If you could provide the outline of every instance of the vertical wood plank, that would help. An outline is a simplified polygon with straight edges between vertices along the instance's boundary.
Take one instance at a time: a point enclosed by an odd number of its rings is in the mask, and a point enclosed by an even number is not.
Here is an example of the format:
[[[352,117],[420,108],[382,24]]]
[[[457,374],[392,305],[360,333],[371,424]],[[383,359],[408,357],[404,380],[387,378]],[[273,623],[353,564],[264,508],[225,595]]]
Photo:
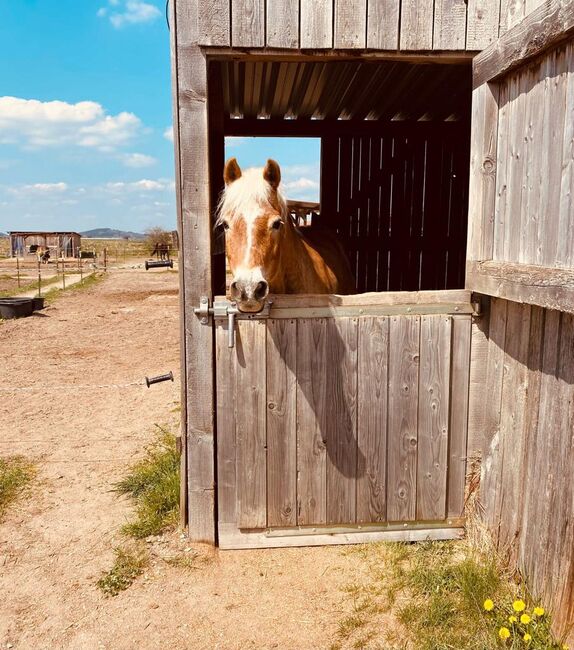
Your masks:
[[[230,0],[202,0],[202,5],[201,10],[197,10],[198,36],[198,41],[200,45],[209,46],[230,46]]]
[[[366,45],[367,0],[334,0],[335,10],[334,48],[351,49],[358,48],[365,49]]]
[[[461,517],[464,513],[464,502],[467,460],[467,433],[469,406],[469,390],[472,332],[472,317],[453,317],[452,322],[452,360],[451,369],[449,441],[448,468],[448,488],[447,517]]]
[[[562,168],[560,193],[558,248],[556,261],[558,266],[574,267],[574,220],[572,216],[574,212],[574,80],[574,43],[569,43],[566,52],[568,70],[567,79],[563,82],[567,84],[566,93],[566,114],[565,118],[562,148]]]
[[[484,49],[498,38],[499,20],[499,15],[500,11],[499,2],[493,2],[490,0],[468,0],[466,49],[472,51],[479,51]]]
[[[467,457],[475,456],[483,452],[486,421],[486,411],[484,401],[485,394],[489,344],[490,299],[484,296],[481,300],[481,316],[472,318],[469,398],[468,409],[468,430]]]
[[[263,528],[267,525],[266,508],[266,472],[266,322],[259,320],[239,320],[236,325],[237,329],[236,342],[237,353],[236,370],[236,399],[237,491],[237,520],[239,528]]]
[[[433,0],[402,0],[401,7],[400,50],[431,50],[433,45]]]
[[[367,17],[367,48],[371,49],[388,50],[394,50],[399,48],[399,26],[400,0],[368,0]]]
[[[297,525],[318,524],[326,523],[326,424],[327,410],[325,372],[327,357],[327,327],[325,319],[298,319],[297,324],[297,470],[298,481],[297,488],[298,511]]]
[[[265,0],[233,0],[232,5],[232,43],[233,47],[263,47],[265,43],[264,41],[265,29],[264,19],[265,13]]]
[[[296,526],[296,480],[297,476],[296,405],[296,374],[297,326],[295,320],[268,320],[267,326],[267,488],[268,526]]]
[[[301,24],[301,28],[300,45],[302,49],[327,49],[333,47],[333,0],[300,0]]]
[[[420,318],[415,316],[398,316],[390,318],[389,343],[389,395],[387,480],[387,520],[392,521],[407,521],[414,520],[416,515],[416,495],[417,439],[418,425],[417,418],[420,341]]]
[[[357,442],[357,352],[358,318],[338,318],[327,320],[326,366],[324,367],[327,403],[326,420],[327,463],[326,474],[327,498],[327,523],[348,523],[355,522],[356,495]]]
[[[466,37],[467,5],[465,0],[435,0],[434,13],[434,24],[433,49],[438,50],[464,50]]]
[[[447,316],[421,316],[420,337],[420,371],[418,405],[418,430],[417,497],[416,514],[418,520],[429,520],[444,519],[446,515],[447,462],[449,430],[449,414],[452,319]]]
[[[267,46],[272,47],[293,49],[299,46],[299,0],[272,0],[266,3],[266,22],[267,26],[266,33]]]
[[[182,316],[184,324],[185,374],[186,397],[185,414],[187,490],[189,536],[194,541],[215,542],[215,507],[214,500],[215,468],[214,439],[213,328],[202,323],[193,313],[193,306],[198,305],[201,296],[211,296],[211,267],[212,227],[209,210],[207,91],[206,86],[207,69],[204,55],[198,46],[197,9],[195,3],[176,3],[172,23],[175,70],[174,83],[174,113],[176,117],[174,128],[179,174],[175,184],[179,187],[178,218],[180,226],[180,256],[183,261],[182,282]]]
[[[357,426],[358,448],[357,481],[357,522],[380,522],[386,520],[386,469],[387,447],[389,321],[386,317],[372,318],[359,318],[358,349],[358,422]]]
[[[499,548],[509,555],[512,562],[515,558],[516,548],[515,544],[519,531],[519,514],[522,508],[524,456],[524,418],[526,402],[529,339],[530,331],[530,306],[509,301],[507,308],[507,321],[505,341],[504,372],[500,419],[500,438],[499,449],[501,472],[500,483],[495,502],[494,519],[502,523],[498,537]]]
[[[469,219],[467,260],[483,260],[492,259],[494,218],[496,191],[496,169],[498,126],[498,87],[491,84],[484,84],[473,91],[472,104],[470,177],[469,200]]]
[[[498,121],[497,167],[496,172],[496,195],[494,215],[494,243],[492,260],[504,260],[504,249],[506,221],[510,216],[508,209],[508,180],[510,147],[509,128],[511,123],[512,109],[510,79],[506,78],[500,85],[499,94],[500,107]]]
[[[218,522],[223,523],[236,524],[236,420],[235,405],[236,391],[235,368],[235,348],[228,348],[228,321],[220,321],[216,327],[216,406],[217,428],[217,479],[218,501]]]
[[[526,5],[526,0],[501,0],[499,35],[500,36],[520,22],[525,15]]]

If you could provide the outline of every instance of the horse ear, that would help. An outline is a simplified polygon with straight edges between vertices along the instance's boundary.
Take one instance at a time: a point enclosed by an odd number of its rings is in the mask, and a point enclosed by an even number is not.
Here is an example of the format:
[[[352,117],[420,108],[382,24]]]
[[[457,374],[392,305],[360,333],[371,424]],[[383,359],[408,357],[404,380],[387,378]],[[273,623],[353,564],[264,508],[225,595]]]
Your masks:
[[[263,176],[266,181],[275,189],[277,189],[280,183],[281,179],[281,173],[279,164],[275,161],[271,159],[268,159],[265,167],[263,172]]]
[[[241,169],[239,166],[235,157],[228,159],[225,165],[224,172],[224,181],[227,186],[240,178],[242,174]]]

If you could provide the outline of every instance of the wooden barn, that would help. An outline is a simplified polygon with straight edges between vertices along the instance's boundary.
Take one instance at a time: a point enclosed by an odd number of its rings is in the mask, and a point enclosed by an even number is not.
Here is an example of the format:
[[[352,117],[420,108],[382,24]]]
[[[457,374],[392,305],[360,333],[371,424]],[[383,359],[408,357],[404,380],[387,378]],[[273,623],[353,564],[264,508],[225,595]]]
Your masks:
[[[574,463],[574,0],[180,0],[172,0],[170,10],[182,297],[183,509],[191,538],[233,548],[455,538],[463,533],[466,459],[482,455],[481,495],[486,519],[496,540],[552,610],[560,634],[574,621],[574,503],[571,477]],[[321,204],[310,225],[333,229],[348,252],[356,280],[356,295],[276,295],[259,316],[237,314],[225,296],[224,234],[214,227],[217,199],[221,190],[225,136],[317,137],[321,139]]]
[[[81,246],[81,234],[72,231],[60,232],[28,231],[12,231],[9,233],[10,243],[10,251],[12,257],[18,257],[30,254],[34,254],[37,248],[45,249],[49,249],[52,256],[59,257],[78,257]]]

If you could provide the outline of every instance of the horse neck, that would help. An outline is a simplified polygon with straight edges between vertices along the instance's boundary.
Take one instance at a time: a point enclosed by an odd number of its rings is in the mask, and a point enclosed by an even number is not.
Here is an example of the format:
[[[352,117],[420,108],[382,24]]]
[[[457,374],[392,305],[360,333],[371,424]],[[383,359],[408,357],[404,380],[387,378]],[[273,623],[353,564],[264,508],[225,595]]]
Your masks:
[[[311,275],[315,273],[315,268],[307,247],[302,236],[296,227],[290,216],[286,221],[287,234],[284,247],[282,247],[280,269],[285,293],[301,291],[305,291],[307,284],[307,280]]]

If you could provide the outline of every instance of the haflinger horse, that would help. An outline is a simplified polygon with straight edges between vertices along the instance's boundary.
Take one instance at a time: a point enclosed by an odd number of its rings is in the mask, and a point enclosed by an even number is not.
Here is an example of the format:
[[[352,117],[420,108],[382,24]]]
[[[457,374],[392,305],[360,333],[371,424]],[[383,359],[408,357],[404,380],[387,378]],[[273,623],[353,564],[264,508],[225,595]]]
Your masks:
[[[263,308],[268,294],[321,294],[332,293],[345,294],[354,293],[354,281],[345,252],[332,232],[324,229],[305,235],[295,226],[280,188],[281,172],[277,162],[269,159],[264,169],[249,169],[243,172],[234,157],[225,164],[224,175],[225,186],[220,201],[217,225],[222,225],[226,231],[226,253],[233,278],[230,287],[230,296],[237,304],[239,310],[245,312],[258,312]]]

